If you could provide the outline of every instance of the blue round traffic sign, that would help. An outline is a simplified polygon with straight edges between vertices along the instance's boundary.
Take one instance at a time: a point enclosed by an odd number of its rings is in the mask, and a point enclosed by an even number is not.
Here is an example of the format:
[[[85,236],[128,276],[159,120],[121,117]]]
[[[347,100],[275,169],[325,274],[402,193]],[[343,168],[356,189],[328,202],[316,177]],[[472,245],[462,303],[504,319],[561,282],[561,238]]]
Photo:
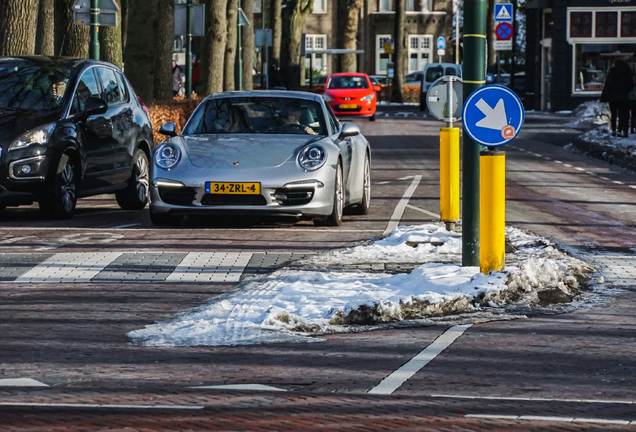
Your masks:
[[[506,87],[499,85],[488,85],[475,90],[467,99],[464,105],[462,116],[466,133],[476,142],[485,146],[501,146],[515,138],[521,130],[524,120],[524,110],[522,102],[514,92]]]
[[[446,44],[445,39],[443,36],[439,36],[437,39],[437,46],[438,50],[442,50],[445,49]]]

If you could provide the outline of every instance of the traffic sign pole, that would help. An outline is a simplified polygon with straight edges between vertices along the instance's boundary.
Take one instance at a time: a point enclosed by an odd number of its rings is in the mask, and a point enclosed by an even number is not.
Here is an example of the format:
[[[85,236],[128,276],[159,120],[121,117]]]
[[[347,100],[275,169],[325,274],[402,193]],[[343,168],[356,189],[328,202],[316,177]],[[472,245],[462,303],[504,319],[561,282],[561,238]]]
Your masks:
[[[191,98],[192,92],[192,23],[192,18],[193,4],[192,0],[187,0],[186,19],[186,62],[185,66],[186,80],[186,85],[185,94],[186,98]]]
[[[481,146],[466,134],[466,123],[464,120],[463,149],[463,155],[462,212],[462,266],[479,266],[479,155]],[[485,85],[486,53],[486,0],[464,0],[464,37],[463,90],[464,103],[472,92]]]
[[[455,223],[459,220],[460,214],[460,166],[459,159],[460,151],[459,128],[447,127],[449,128],[440,128],[440,211],[441,219],[446,225],[447,230],[453,230]]]
[[[93,60],[100,60],[100,47],[98,34],[99,28],[99,0],[91,0],[90,13],[90,31],[89,54],[89,58]]]

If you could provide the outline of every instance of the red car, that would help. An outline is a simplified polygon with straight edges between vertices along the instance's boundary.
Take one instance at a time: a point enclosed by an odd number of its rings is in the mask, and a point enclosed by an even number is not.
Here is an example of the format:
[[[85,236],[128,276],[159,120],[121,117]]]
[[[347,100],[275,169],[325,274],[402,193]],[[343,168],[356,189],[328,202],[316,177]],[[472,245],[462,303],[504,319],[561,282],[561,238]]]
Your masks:
[[[368,75],[360,73],[338,73],[329,76],[326,85],[324,89],[323,98],[331,107],[336,115],[357,116],[368,117],[371,122],[375,120],[376,103],[377,99],[376,92],[380,91],[382,87],[372,85]]]

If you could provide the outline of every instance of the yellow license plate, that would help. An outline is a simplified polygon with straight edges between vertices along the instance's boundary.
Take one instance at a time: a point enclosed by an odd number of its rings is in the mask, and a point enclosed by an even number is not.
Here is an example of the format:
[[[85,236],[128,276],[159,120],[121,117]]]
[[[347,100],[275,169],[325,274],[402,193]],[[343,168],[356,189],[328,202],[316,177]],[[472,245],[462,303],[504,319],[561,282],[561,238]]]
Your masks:
[[[353,109],[357,108],[357,105],[353,104],[341,104],[340,107],[342,109]]]
[[[261,183],[249,183],[243,182],[239,183],[223,182],[206,182],[206,193],[211,194],[261,194]]]

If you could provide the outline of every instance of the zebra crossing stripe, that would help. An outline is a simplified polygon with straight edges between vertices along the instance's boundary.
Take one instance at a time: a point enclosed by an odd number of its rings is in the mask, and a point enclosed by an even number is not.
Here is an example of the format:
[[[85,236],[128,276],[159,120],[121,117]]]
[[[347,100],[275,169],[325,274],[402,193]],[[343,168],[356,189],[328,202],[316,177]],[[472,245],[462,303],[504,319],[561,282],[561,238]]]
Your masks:
[[[166,282],[238,282],[245,268],[248,264],[253,254],[242,252],[194,252],[187,255],[170,275],[166,278]]]
[[[122,254],[122,252],[87,252],[85,253],[58,253],[48,258],[16,279],[15,282],[89,282],[109,264]]]

